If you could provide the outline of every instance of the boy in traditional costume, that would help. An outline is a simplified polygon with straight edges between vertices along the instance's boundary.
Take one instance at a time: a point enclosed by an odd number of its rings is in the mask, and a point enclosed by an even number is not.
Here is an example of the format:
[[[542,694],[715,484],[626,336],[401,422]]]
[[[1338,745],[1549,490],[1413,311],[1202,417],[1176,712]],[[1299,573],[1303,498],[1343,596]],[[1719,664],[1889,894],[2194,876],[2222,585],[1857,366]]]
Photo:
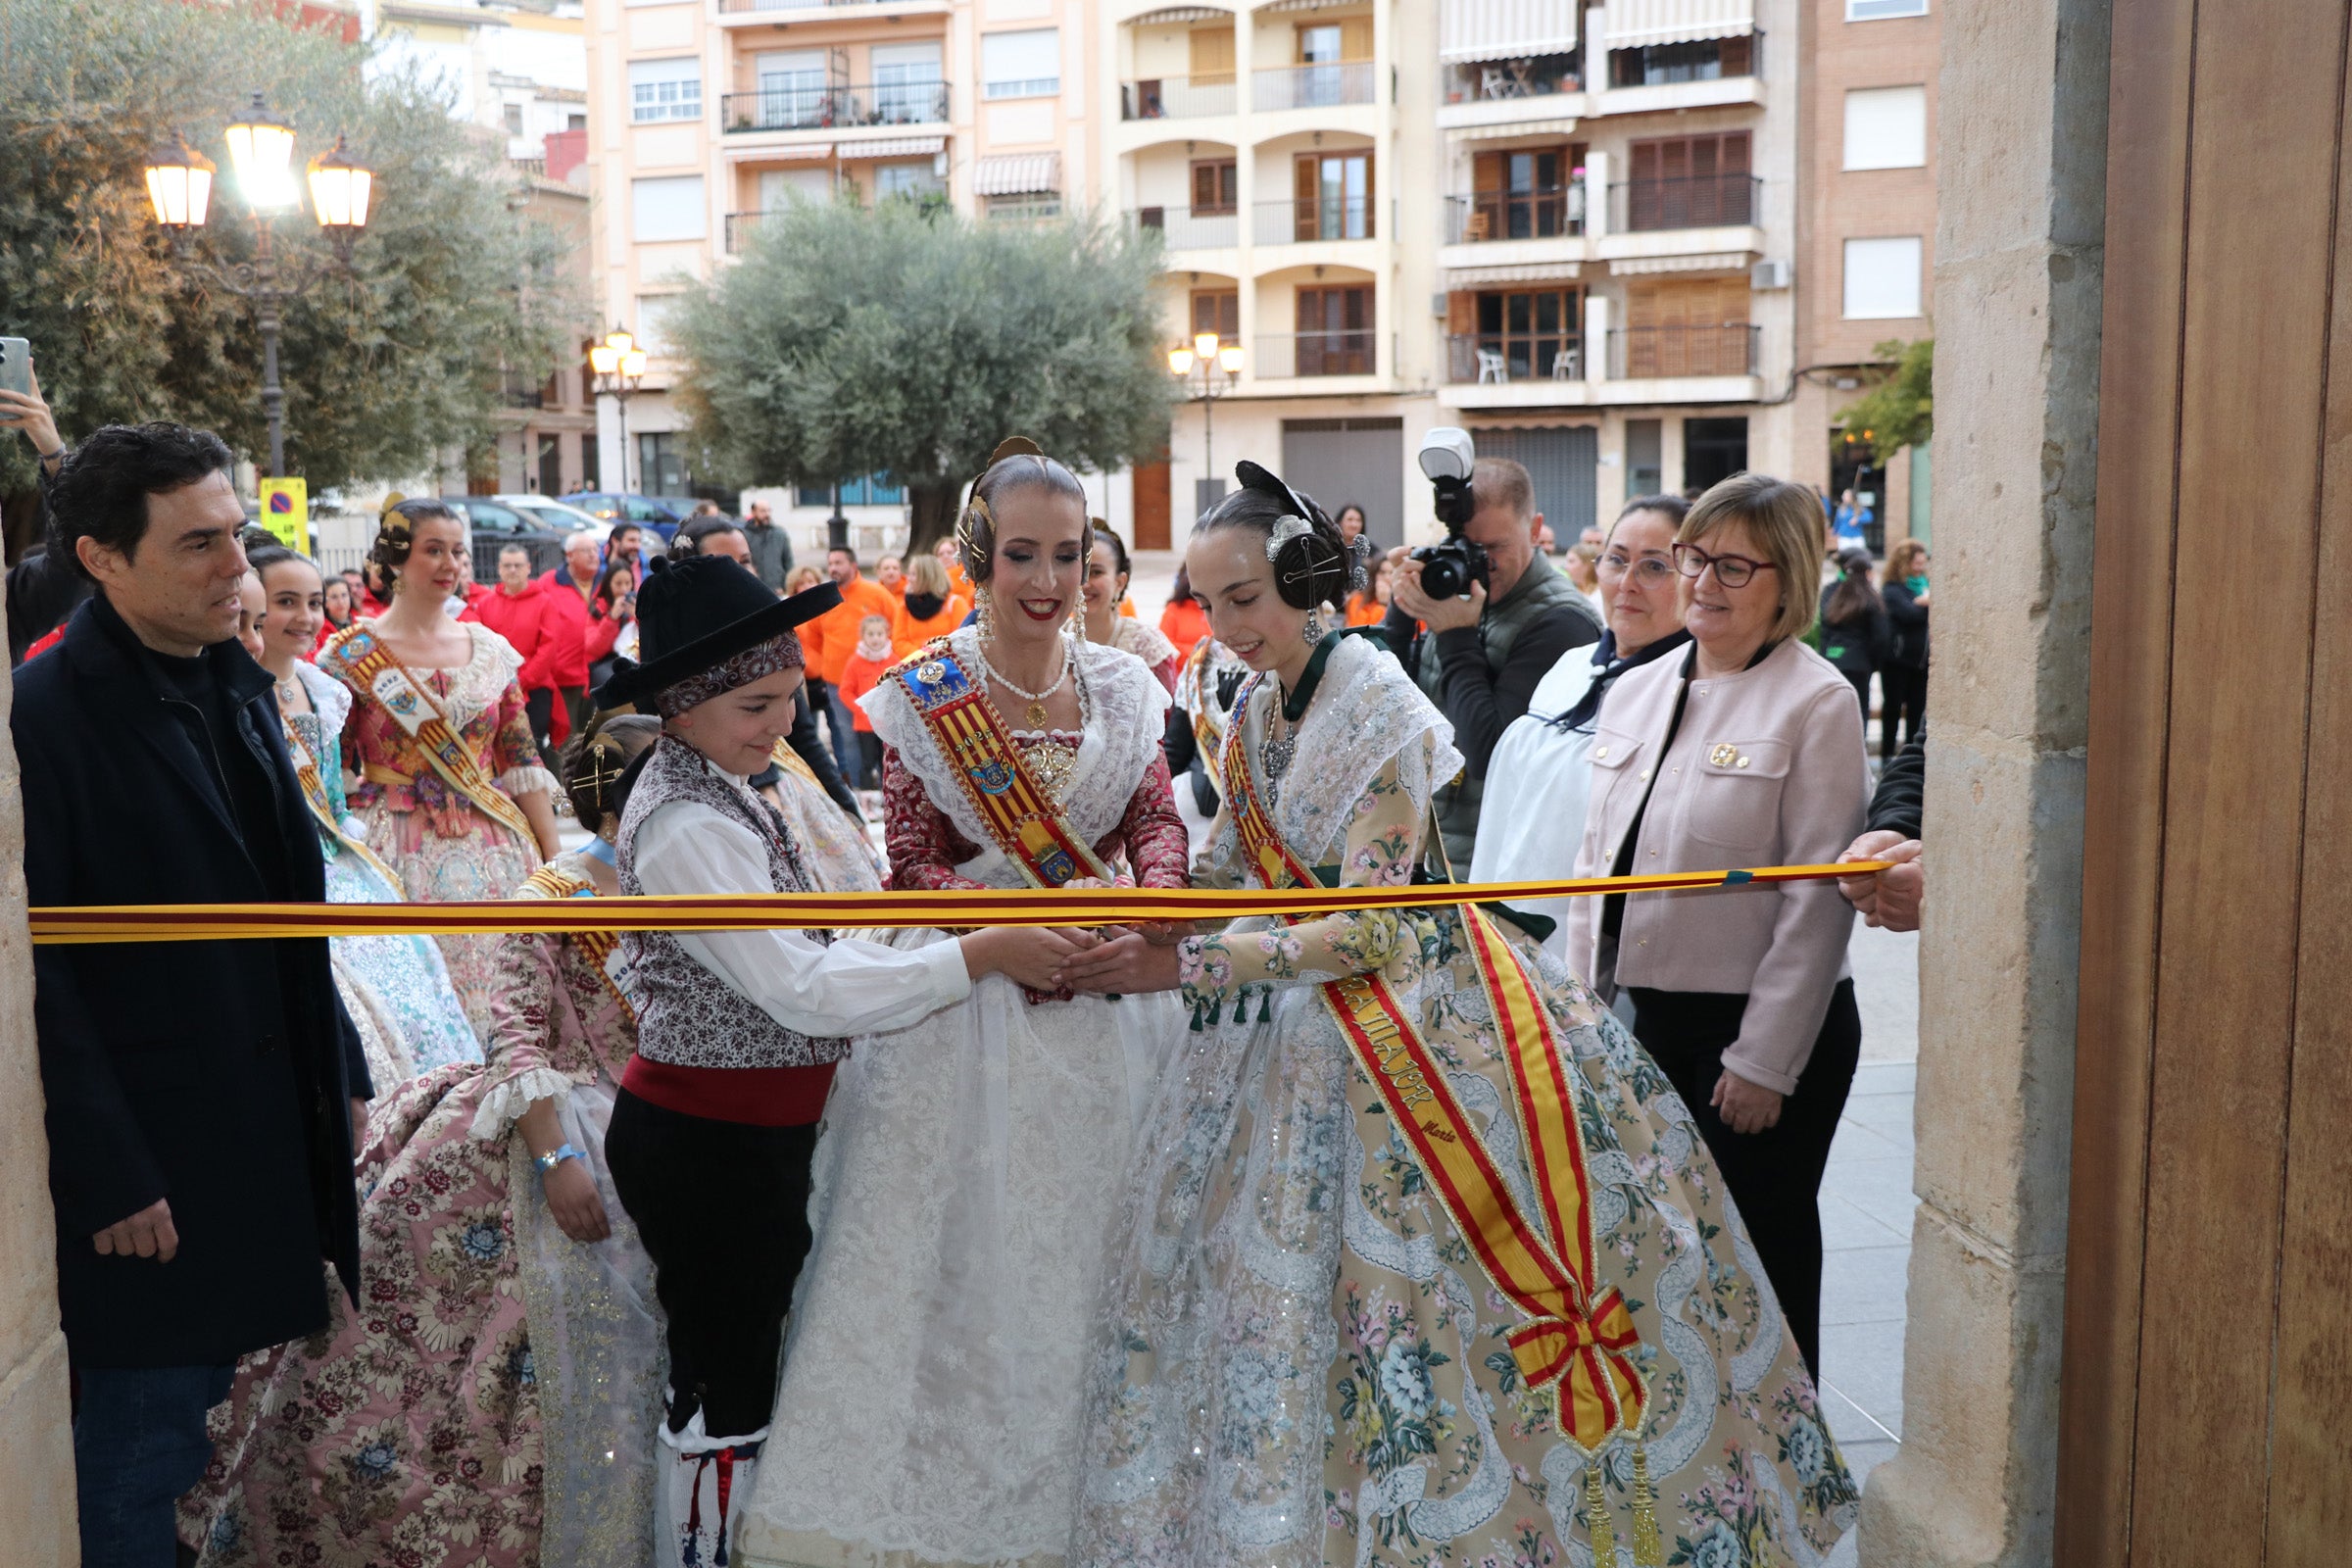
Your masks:
[[[976,978],[999,971],[1039,983],[1074,946],[1050,930],[995,928],[911,953],[816,931],[636,932],[623,938],[634,971],[640,1041],[617,1093],[607,1148],[615,1188],[655,1263],[671,1357],[665,1442],[675,1453],[659,1498],[663,1560],[697,1565],[724,1561],[731,1509],[746,1495],[775,1390],[785,1315],[811,1238],[807,1215],[817,1122],[850,1035],[903,1027],[967,997]],[[639,763],[615,842],[620,885],[627,895],[811,893],[819,887],[786,819],[749,785],[789,728],[805,659],[794,628],[841,602],[831,583],[781,601],[733,560],[699,556],[671,566],[658,561],[638,599],[642,662],[622,669],[597,694],[600,709],[637,705],[660,712],[664,735]]]

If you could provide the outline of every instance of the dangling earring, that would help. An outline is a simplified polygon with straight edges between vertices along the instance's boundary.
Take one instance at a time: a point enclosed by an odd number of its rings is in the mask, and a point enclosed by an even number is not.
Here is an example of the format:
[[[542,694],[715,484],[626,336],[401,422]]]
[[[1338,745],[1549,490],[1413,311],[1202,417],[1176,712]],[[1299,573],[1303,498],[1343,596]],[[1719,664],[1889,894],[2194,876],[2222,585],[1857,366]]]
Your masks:
[[[1073,603],[1071,611],[1065,620],[1064,635],[1074,646],[1084,644],[1087,640],[1083,595]]]
[[[1310,646],[1319,644],[1327,633],[1318,610],[1310,610],[1302,630],[1303,641]]]
[[[989,585],[983,582],[975,587],[977,599],[977,623],[979,635],[983,643],[993,641],[994,628],[993,606],[993,594]]]

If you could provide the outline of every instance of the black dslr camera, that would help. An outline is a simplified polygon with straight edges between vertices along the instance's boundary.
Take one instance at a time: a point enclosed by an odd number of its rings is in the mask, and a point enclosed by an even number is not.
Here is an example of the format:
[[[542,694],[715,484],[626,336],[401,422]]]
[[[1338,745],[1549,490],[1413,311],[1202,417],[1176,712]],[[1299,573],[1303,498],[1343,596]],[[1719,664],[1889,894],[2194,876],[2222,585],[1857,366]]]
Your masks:
[[[1492,562],[1487,549],[1463,537],[1463,530],[1477,511],[1470,481],[1475,452],[1469,433],[1457,427],[1435,427],[1426,434],[1418,455],[1419,466],[1434,486],[1437,515],[1448,533],[1444,543],[1412,550],[1410,559],[1421,564],[1420,587],[1433,600],[1465,597],[1473,584],[1490,584]]]

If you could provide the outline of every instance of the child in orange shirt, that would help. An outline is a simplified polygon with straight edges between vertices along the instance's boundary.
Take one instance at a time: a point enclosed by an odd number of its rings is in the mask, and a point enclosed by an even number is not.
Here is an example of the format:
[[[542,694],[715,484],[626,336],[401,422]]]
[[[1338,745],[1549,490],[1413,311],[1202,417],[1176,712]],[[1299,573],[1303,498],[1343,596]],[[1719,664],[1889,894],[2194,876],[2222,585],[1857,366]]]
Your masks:
[[[841,695],[851,711],[860,759],[858,789],[878,789],[882,743],[859,702],[897,662],[891,638],[891,622],[879,613],[869,613],[859,621],[859,641],[842,668]]]

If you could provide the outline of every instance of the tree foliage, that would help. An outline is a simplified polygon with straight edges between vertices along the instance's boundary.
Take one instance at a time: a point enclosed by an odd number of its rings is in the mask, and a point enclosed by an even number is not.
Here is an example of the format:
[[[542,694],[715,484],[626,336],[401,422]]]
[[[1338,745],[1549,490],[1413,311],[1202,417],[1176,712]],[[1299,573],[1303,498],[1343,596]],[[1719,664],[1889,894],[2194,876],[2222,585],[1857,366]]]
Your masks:
[[[1867,430],[1874,458],[1884,466],[1903,447],[1927,444],[1932,435],[1934,339],[1924,339],[1909,343],[1889,339],[1875,346],[1874,354],[1895,366],[1891,373],[1839,413],[1838,419],[1844,429],[1855,436]]]
[[[251,303],[206,281],[157,229],[142,176],[149,151],[177,131],[219,165],[207,226],[192,242],[189,258],[226,267],[252,259],[256,236],[224,145],[223,128],[256,89],[297,127],[296,161],[327,151],[337,133],[375,174],[373,206],[348,279],[330,272],[285,308],[280,346],[288,468],[319,488],[425,467],[439,448],[488,444],[505,373],[532,383],[553,369],[579,310],[556,272],[565,241],[518,215],[519,186],[501,155],[412,76],[363,76],[367,51],[245,6],[160,0],[3,0],[0,24],[0,330],[30,339],[43,389],[69,441],[105,422],[167,417],[213,429],[242,453],[267,462],[267,429],[260,403],[262,348]],[[328,256],[305,204],[275,220],[280,262]],[[12,437],[0,452],[0,491],[31,482],[26,443]]]
[[[1032,226],[972,221],[903,198],[872,206],[801,204],[764,223],[742,263],[691,290],[670,318],[670,330],[689,368],[676,394],[692,418],[692,433],[721,474],[740,483],[822,483],[886,470],[910,488],[916,548],[948,531],[958,492],[1005,436],[1023,433],[1074,467],[1106,470],[1164,450],[1170,392],[1150,286],[1159,268],[1155,242],[1086,221]]]

